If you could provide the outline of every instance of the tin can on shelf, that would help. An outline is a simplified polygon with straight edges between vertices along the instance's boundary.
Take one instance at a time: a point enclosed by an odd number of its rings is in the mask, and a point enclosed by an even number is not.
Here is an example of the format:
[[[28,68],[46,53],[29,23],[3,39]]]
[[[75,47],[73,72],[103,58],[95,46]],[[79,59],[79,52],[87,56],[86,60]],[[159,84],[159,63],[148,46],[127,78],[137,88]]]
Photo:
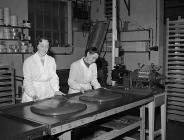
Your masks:
[[[4,39],[4,32],[3,27],[0,27],[0,39]]]
[[[10,19],[11,23],[11,26],[18,26],[18,17],[15,15],[11,15],[11,19],[10,17],[11,21]]]
[[[6,25],[10,25],[10,17],[11,13],[10,15],[10,9],[7,7],[5,7],[4,10],[4,24]]]
[[[10,28],[8,27],[4,27],[3,32],[4,30],[3,34],[4,32],[4,39],[11,39],[10,30]]]
[[[28,47],[26,43],[25,42],[21,42],[21,52],[27,52]]]
[[[3,8],[0,8],[0,25],[4,25],[3,12]]]

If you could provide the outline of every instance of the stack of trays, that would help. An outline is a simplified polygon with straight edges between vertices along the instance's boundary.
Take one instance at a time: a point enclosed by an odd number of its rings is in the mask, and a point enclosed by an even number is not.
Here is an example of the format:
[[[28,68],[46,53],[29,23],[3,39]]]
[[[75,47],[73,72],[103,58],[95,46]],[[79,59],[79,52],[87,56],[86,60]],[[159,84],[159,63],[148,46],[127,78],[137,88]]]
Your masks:
[[[168,100],[168,108],[167,110],[168,118],[180,121],[180,120],[184,120],[184,109],[183,111],[184,103],[184,20],[182,19],[171,21],[168,18],[167,23],[167,35],[166,60],[167,64],[166,67],[166,71],[167,83],[166,88]]]

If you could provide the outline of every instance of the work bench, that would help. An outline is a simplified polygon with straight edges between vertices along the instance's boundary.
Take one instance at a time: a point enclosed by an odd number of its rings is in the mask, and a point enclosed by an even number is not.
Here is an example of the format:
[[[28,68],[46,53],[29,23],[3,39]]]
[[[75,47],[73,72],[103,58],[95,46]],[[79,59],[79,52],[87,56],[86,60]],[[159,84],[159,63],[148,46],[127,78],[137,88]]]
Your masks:
[[[121,98],[115,101],[103,102],[91,102],[83,101],[79,100],[81,93],[70,95],[68,95],[66,99],[85,104],[87,106],[86,110],[76,113],[67,115],[47,116],[41,115],[34,113],[29,108],[36,103],[31,102],[13,105],[0,109],[0,130],[1,132],[0,139],[11,139],[16,140],[25,139],[23,140],[29,139],[33,139],[40,136],[49,135],[61,134],[64,140],[71,140],[71,133],[72,129],[76,128],[89,123],[94,122],[101,119],[104,119],[110,116],[135,108],[140,107],[141,125],[140,132],[141,140],[145,140],[145,109],[146,105],[154,100],[154,96],[151,94],[144,94],[144,95],[137,93],[138,94],[133,93],[133,94],[124,91],[117,93],[116,91],[115,94],[121,94]],[[100,92],[106,92],[106,89],[104,89]],[[114,92],[112,89],[112,93]]]

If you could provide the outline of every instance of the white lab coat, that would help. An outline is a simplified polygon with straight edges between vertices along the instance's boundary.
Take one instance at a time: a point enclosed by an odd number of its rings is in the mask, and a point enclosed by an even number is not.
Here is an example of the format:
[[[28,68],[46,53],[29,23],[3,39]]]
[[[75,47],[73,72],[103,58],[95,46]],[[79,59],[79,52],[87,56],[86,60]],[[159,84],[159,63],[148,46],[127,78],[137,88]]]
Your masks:
[[[86,90],[88,90],[92,89],[92,85],[94,89],[100,88],[101,87],[97,79],[97,67],[95,63],[91,64],[89,67],[89,69],[85,64],[83,58],[71,64],[69,77],[68,81],[69,87],[69,94],[74,93],[80,92],[80,88],[82,87]]]
[[[55,91],[59,91],[59,79],[56,73],[56,64],[54,58],[51,57],[47,55],[45,57],[44,65],[43,65],[39,56],[38,53],[35,53],[35,54],[26,59],[23,65],[23,71],[24,79],[23,84],[25,92],[23,93],[22,102],[26,102],[33,101],[33,96],[36,95],[37,95],[39,99],[49,98],[50,97],[54,96],[55,92]]]

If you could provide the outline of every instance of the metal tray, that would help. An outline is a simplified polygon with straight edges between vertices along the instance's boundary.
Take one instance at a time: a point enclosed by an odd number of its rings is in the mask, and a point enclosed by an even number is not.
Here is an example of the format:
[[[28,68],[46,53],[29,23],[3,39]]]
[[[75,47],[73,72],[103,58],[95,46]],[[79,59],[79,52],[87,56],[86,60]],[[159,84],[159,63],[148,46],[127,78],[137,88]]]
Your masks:
[[[86,91],[85,95],[81,95],[79,98],[80,100],[94,102],[103,102],[112,101],[116,100],[121,99],[122,95],[117,93],[114,93],[110,90],[100,89],[96,89],[98,90],[92,90]]]
[[[79,103],[71,100],[71,101],[67,99],[66,98],[61,96],[62,97],[57,97],[44,100],[33,104],[30,108],[32,112],[37,114],[53,116],[58,115],[67,115],[72,113],[76,113],[84,110],[88,107],[85,104]]]

